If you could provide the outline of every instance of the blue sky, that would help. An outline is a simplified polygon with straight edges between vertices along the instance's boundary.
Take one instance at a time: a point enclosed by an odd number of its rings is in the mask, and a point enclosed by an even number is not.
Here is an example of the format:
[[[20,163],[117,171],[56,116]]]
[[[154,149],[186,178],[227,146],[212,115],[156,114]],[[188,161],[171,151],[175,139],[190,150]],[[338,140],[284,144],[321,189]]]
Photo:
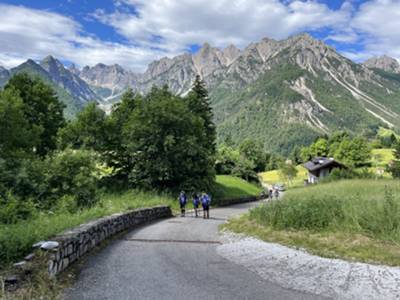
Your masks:
[[[243,49],[250,43],[265,37],[283,39],[301,32],[307,32],[333,46],[344,55],[356,61],[362,61],[374,55],[386,54],[400,59],[400,0],[274,0],[148,0],[67,0],[63,1],[39,0],[0,0],[0,65],[11,67],[29,58],[40,59],[49,54],[53,55],[65,62],[75,62],[78,66],[93,65],[99,62],[110,64],[118,63],[127,68],[137,71],[143,71],[150,62],[161,57],[178,55],[186,51],[195,52],[205,41],[221,49],[232,43]]]

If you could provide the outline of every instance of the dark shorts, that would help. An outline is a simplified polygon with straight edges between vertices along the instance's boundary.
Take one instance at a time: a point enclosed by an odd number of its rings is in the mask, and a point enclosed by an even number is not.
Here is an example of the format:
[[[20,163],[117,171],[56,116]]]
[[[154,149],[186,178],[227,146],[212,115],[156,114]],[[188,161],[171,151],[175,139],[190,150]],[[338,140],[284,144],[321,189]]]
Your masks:
[[[199,208],[199,204],[194,203],[193,205],[195,209],[198,209]]]
[[[203,210],[205,211],[209,211],[209,205],[203,205]]]
[[[180,208],[183,209],[185,209],[185,204],[180,204]]]

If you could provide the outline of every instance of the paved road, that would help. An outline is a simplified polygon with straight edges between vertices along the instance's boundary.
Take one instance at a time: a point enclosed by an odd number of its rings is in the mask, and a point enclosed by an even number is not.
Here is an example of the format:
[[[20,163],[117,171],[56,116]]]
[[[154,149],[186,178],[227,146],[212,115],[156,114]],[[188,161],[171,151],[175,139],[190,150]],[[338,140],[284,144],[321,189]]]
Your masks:
[[[132,231],[128,233],[120,239],[115,241],[98,253],[88,258],[82,266],[74,286],[66,291],[65,299],[203,299],[320,299],[318,297],[286,289],[262,279],[257,275],[219,256],[216,252],[218,245],[218,226],[231,216],[245,212],[257,203],[249,203],[232,206],[228,208],[220,208],[211,210],[211,219],[207,220],[191,217],[166,219]]]

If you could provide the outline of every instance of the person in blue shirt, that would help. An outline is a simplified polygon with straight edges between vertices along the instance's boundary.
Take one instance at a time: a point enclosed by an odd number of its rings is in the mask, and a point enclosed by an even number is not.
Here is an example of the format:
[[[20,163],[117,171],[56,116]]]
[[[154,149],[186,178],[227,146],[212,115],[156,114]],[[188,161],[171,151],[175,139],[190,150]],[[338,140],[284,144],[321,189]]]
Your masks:
[[[187,198],[185,192],[183,191],[181,191],[179,196],[178,198],[180,206],[181,212],[181,216],[184,217],[185,215],[185,207],[187,202]]]
[[[196,193],[194,193],[193,196],[193,205],[195,213],[195,216],[197,219],[198,215],[198,210],[200,203],[200,198],[198,194]]]
[[[209,212],[211,201],[211,197],[207,194],[203,192],[201,197],[201,201],[203,209],[203,218],[206,219],[206,218],[209,219]]]

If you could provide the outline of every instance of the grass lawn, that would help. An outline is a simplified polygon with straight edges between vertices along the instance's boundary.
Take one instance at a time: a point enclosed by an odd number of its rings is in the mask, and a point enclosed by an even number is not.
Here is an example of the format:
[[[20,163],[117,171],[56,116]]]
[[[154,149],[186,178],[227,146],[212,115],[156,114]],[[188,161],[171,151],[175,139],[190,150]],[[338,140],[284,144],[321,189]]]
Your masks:
[[[288,184],[285,182],[283,182],[279,175],[279,171],[277,170],[273,170],[271,171],[263,172],[259,174],[265,184],[272,185],[276,183],[283,183]],[[299,165],[295,168],[297,168],[298,172],[296,177],[289,186],[290,187],[299,187],[304,185],[304,180],[307,179],[307,170],[301,165]]]
[[[74,213],[70,213],[62,209],[58,211],[43,213],[38,213],[31,219],[11,225],[0,224],[0,267],[10,262],[14,262],[22,257],[31,251],[31,246],[36,242],[47,239],[65,230],[94,219],[120,212],[143,207],[150,207],[158,205],[170,205],[174,211],[178,211],[178,205],[177,200],[173,196],[166,194],[162,195],[154,193],[147,193],[135,191],[130,191],[120,194],[104,194],[98,204],[94,207]],[[257,195],[261,192],[261,188],[236,177],[228,176],[217,176],[216,191],[212,194],[214,203],[217,204],[220,200],[236,198],[247,196]]]
[[[221,200],[232,199],[244,197],[253,196],[259,195],[262,191],[261,187],[254,184],[248,182],[240,178],[235,177],[227,175],[219,175],[216,179],[215,197],[217,201]]]
[[[235,232],[248,234],[267,241],[280,243],[288,246],[303,248],[317,255],[336,258],[340,257],[349,260],[400,266],[400,181],[383,179],[379,180],[352,180],[333,182],[289,190],[285,195],[284,199],[267,204],[252,210],[249,214],[237,219],[233,219],[224,227]]]

